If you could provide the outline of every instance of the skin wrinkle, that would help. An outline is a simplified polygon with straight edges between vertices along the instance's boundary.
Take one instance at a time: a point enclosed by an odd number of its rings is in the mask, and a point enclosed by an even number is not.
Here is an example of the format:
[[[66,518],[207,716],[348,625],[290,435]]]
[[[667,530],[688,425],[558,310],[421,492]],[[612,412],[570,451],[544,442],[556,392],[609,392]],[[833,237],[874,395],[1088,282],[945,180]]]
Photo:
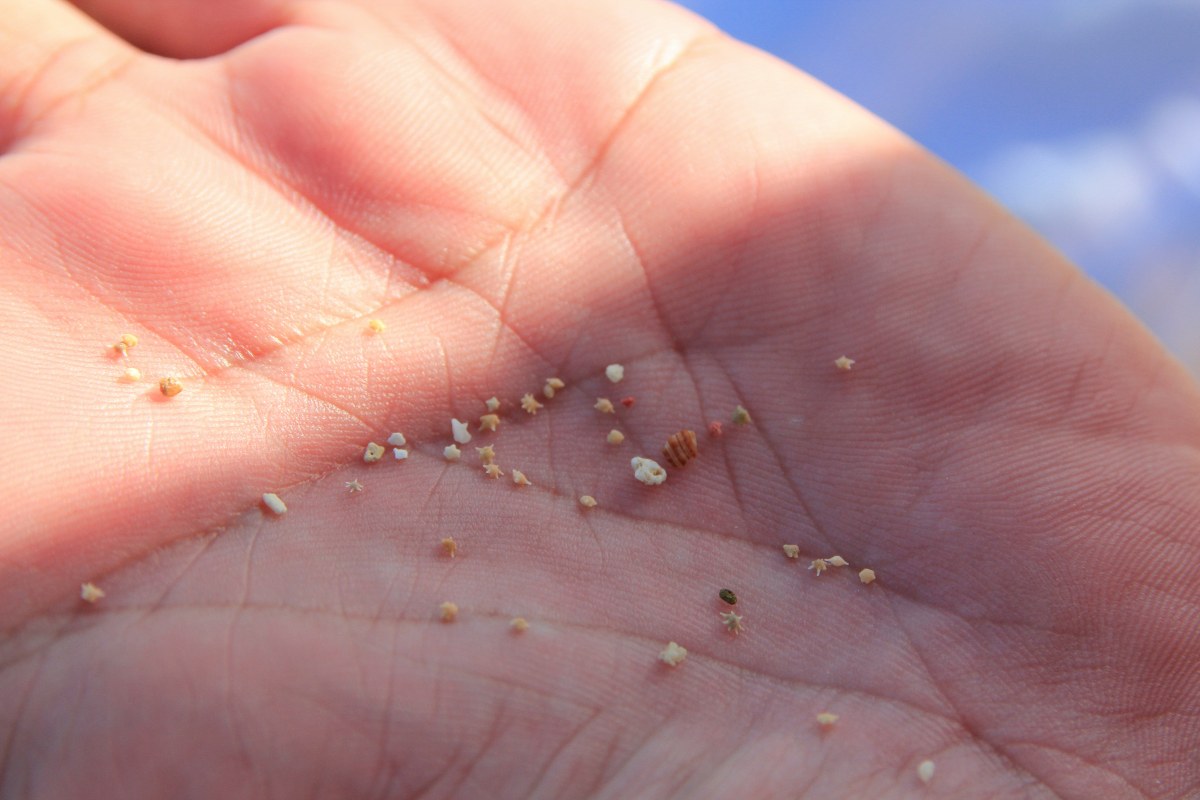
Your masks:
[[[409,800],[419,800],[428,796],[429,794],[459,762],[463,747],[457,743],[447,759],[444,767],[423,784],[408,792]],[[396,780],[400,780],[402,776],[397,773]]]
[[[79,720],[80,706],[87,692],[89,684],[93,679],[92,671],[87,671],[75,684],[75,690],[71,699],[61,703],[60,709],[69,709],[65,723],[60,726],[55,726],[52,737],[54,743],[44,742],[40,743],[50,749],[61,749],[62,743],[71,739]]]
[[[722,446],[720,450],[736,505],[741,513],[741,519],[744,524],[747,520],[747,506],[741,492],[728,448]],[[695,372],[689,362],[689,349],[676,350],[694,389],[696,403],[701,410],[701,425],[705,424],[703,420],[713,418],[704,411],[704,404],[699,390],[700,383]],[[722,368],[728,383],[730,380],[729,371]],[[736,389],[730,381],[730,387]]]
[[[198,370],[200,374],[204,374],[204,368],[197,359],[186,355],[183,344],[175,341],[165,333],[117,309],[114,303],[105,300],[95,293],[85,282],[78,278],[70,265],[70,261],[66,256],[61,239],[57,234],[52,232],[52,240],[55,246],[58,264],[70,284],[81,290],[100,306],[118,316],[132,327],[161,339],[174,348]],[[52,231],[51,226],[46,225],[47,230]]]
[[[955,701],[937,680],[928,657],[917,643],[903,616],[897,613],[894,600],[889,594],[885,594],[885,601],[890,609],[895,628],[901,632],[907,642],[909,651],[914,655],[927,678],[927,682],[944,702],[949,711],[946,718],[956,724],[973,743],[987,755],[995,759],[1003,766],[1007,766],[1011,773],[1051,789],[1050,776],[1017,761],[1006,749],[1004,745],[981,736],[978,726],[969,720],[959,703]]]
[[[721,539],[743,542],[747,541],[737,536],[720,531],[676,525],[672,520],[636,516],[632,514],[623,514],[612,508],[602,511],[603,506],[588,510],[589,515],[600,513],[639,522],[646,522],[669,527],[678,527],[688,532],[708,534]],[[140,563],[143,559],[143,555],[136,555],[128,558],[109,570],[96,576],[97,581],[119,575],[123,571]],[[161,543],[151,550],[146,555],[179,543],[190,541],[197,537],[213,535],[211,531],[202,531],[182,535],[167,542]],[[229,521],[244,517],[259,507],[259,501],[256,500],[246,508],[230,514]],[[320,478],[298,482],[281,488],[285,492],[314,482]],[[564,502],[573,506],[577,504],[577,498],[566,494],[553,492],[558,496],[563,498]],[[4,632],[8,635],[17,635],[25,625],[20,624]],[[336,467],[325,475],[334,473],[345,467]],[[523,487],[524,491],[536,490],[535,486]],[[434,459],[434,450],[425,453]],[[230,522],[226,522],[221,527],[228,527]],[[5,667],[4,663],[0,661],[0,668]],[[546,487],[539,487],[544,491]]]
[[[345,613],[345,603],[340,581],[336,581],[341,575],[335,577],[339,609],[339,614],[333,618],[341,620],[341,631],[346,637],[346,646],[343,651],[353,653],[358,682],[358,689],[360,693],[364,692],[369,682],[367,678],[367,668],[362,659],[363,647],[357,646],[353,636],[352,622],[347,617]]]
[[[399,572],[393,572],[383,590],[374,618],[375,624],[381,624],[391,618],[384,615],[387,610],[394,591],[400,583],[400,576]],[[439,473],[420,510],[413,517],[417,519],[424,519],[429,501],[436,493],[449,469],[449,465],[445,465]],[[411,587],[417,583],[415,575],[413,580],[409,582],[410,592],[403,605],[404,612],[411,610],[412,595]],[[420,561],[414,562],[414,569],[418,569]]]
[[[607,158],[608,154],[624,131],[628,128],[642,106],[649,102],[653,91],[668,74],[676,70],[702,45],[711,41],[724,41],[721,37],[710,34],[695,36],[685,42],[669,60],[654,71],[612,128],[609,134],[601,140],[591,160],[569,185],[568,194],[574,193],[587,185],[589,181],[599,173]]]
[[[431,200],[413,200],[406,204],[425,209],[442,210],[474,216],[503,230],[517,230],[520,226],[521,215],[517,212],[513,219],[504,219],[485,215],[477,211],[468,210],[456,205],[444,205],[435,203]],[[514,135],[497,124],[480,108],[478,98],[470,97],[458,107],[472,109],[487,125],[502,138],[515,145],[517,150],[535,164],[545,166],[546,160],[528,150],[527,146],[517,140]],[[498,172],[487,158],[480,158],[479,167],[489,171],[498,184],[505,184],[510,180]],[[241,115],[234,106],[230,103],[230,113],[235,120],[248,119],[251,115]],[[426,55],[420,48],[413,46],[417,53],[427,60]],[[439,72],[439,65],[432,65],[434,74]],[[283,180],[282,176],[277,176],[290,188],[295,188],[288,182]],[[227,81],[231,87],[234,83],[234,79],[230,76]],[[228,76],[230,62],[226,62]],[[233,97],[234,92],[230,91],[228,96]],[[380,247],[384,253],[387,248]]]
[[[563,186],[569,185],[565,177],[555,164],[536,148],[536,142],[523,142],[515,131],[511,131],[483,109],[478,99],[478,93],[450,71],[443,62],[437,59],[403,29],[381,15],[372,13],[372,17],[383,27],[412,47],[437,74],[475,100],[471,106],[487,124],[536,162],[550,166]],[[483,82],[487,87],[503,96],[509,103],[507,109],[520,115],[522,123],[536,127],[526,112],[508,89],[491,80],[485,70],[481,69],[451,37],[442,35],[440,40],[452,50],[460,62],[465,65],[475,78]]]
[[[315,484],[324,478],[345,468],[350,462],[336,462],[327,472],[281,487],[284,491],[307,485]],[[243,508],[231,511],[222,522],[214,527],[221,529],[228,527],[230,523],[246,515],[259,506],[256,500]],[[147,551],[146,556],[166,545],[178,541],[188,540],[200,536],[208,535],[209,531],[193,531],[179,536],[166,542],[159,542]],[[116,574],[125,568],[135,564],[140,560],[140,556],[132,556],[121,561],[100,575],[101,578]],[[263,374],[251,372],[259,377],[265,378],[285,388],[305,394],[305,390],[299,387],[288,385]],[[23,626],[19,624],[6,630],[5,633],[13,633]],[[367,430],[373,429],[362,420],[355,418]],[[313,397],[312,399],[324,402],[321,398]],[[347,409],[338,409],[348,414]]]
[[[528,350],[541,361],[543,365],[548,365],[552,362],[534,346],[529,338],[518,330],[515,325],[505,319],[503,308],[497,308],[480,292],[464,283],[456,280],[452,277],[447,277],[439,281],[463,289],[480,299],[491,309],[496,311],[497,315],[496,321],[501,328],[493,344],[493,353],[490,361],[494,362],[495,354],[498,349],[499,333],[507,332],[511,334]],[[506,287],[504,302],[507,303],[507,292],[512,286]],[[505,249],[507,253],[507,244]]]
[[[377,796],[383,800],[387,800],[387,776],[391,739],[391,720],[392,710],[395,703],[395,684],[399,661],[398,657],[399,627],[392,626],[392,635],[389,651],[389,662],[391,666],[388,673],[380,723],[380,729],[376,745],[378,752],[375,767],[376,775],[385,779]],[[372,785],[377,781],[371,780]]]
[[[337,462],[326,472],[279,488],[284,491],[292,490],[303,486],[316,484],[323,479],[344,469],[355,460],[345,462]],[[224,521],[214,527],[225,530],[233,522],[244,517],[258,508],[260,502],[256,499],[243,508],[231,511]],[[184,542],[198,537],[212,534],[210,530],[186,533],[165,542],[160,542],[146,552],[146,556],[178,542]],[[140,561],[141,556],[130,556],[96,577],[102,579],[117,575]],[[632,521],[651,522],[663,525],[674,525],[670,519],[656,519],[632,515],[623,515]],[[692,530],[741,541],[738,537],[725,534],[717,530],[697,529]],[[260,375],[285,388],[305,393],[303,389],[293,387],[264,375]],[[577,501],[574,497],[557,492],[552,492],[573,504]],[[618,516],[619,512],[615,509],[609,508],[599,512],[608,515]],[[356,418],[368,431],[375,429],[364,421]],[[573,384],[582,379],[579,375],[567,379]],[[22,626],[18,625],[7,632],[11,634],[19,630]],[[636,359],[626,359],[626,363],[636,363]],[[434,453],[430,451],[424,451],[428,456]],[[542,486],[539,490],[545,491],[547,487]],[[312,398],[323,402],[321,398]],[[509,424],[521,424],[514,421]],[[596,513],[597,509],[593,509],[591,513]],[[518,417],[521,422],[526,421]]]
[[[7,785],[12,775],[11,762],[15,742],[22,729],[22,722],[25,716],[30,697],[35,690],[45,665],[46,651],[37,654],[37,662],[32,666],[30,678],[21,694],[13,720],[6,733],[3,749],[0,753],[0,793],[7,794]]]
[[[328,224],[332,232],[331,242],[341,235],[365,250],[361,253],[371,261],[386,262],[385,274],[389,283],[398,263],[419,270],[415,265],[406,264],[394,254],[378,245],[354,229],[346,227],[308,197],[277,175],[272,179],[210,135],[201,126],[186,127],[148,103],[147,108],[176,129],[199,143],[206,144],[227,157],[259,179],[260,184],[272,189],[278,196],[298,211],[311,211]],[[387,310],[393,309],[407,299],[419,295],[421,291],[433,289],[443,282],[451,283],[475,294],[491,306],[487,299],[466,285],[452,280],[452,274],[431,280],[424,272],[419,272],[426,282],[408,284],[413,291],[390,302],[383,303],[362,315],[290,335],[275,336],[276,345],[263,348],[240,348],[240,352],[247,363],[259,360],[274,353],[347,324],[359,325]],[[239,364],[231,363],[224,365],[211,364],[201,368],[207,376],[212,376]],[[97,297],[79,281],[73,281],[91,295],[98,303],[120,314],[106,302]],[[142,328],[169,342],[170,338],[138,320]],[[188,349],[181,342],[171,342],[181,354],[186,354]],[[472,260],[459,265],[454,272],[466,270],[476,262]],[[66,260],[59,242],[61,266],[67,271]],[[200,360],[194,355],[186,356],[200,368]],[[491,248],[486,246],[478,255],[485,255]],[[508,237],[516,231],[506,230],[503,236]],[[290,194],[280,188],[281,183]]]
[[[524,792],[525,797],[535,797],[545,782],[551,770],[557,763],[559,759],[580,737],[605,711],[601,708],[593,708],[586,719],[572,729],[562,740],[546,757]]]
[[[1063,308],[1069,295],[1073,293],[1080,276],[1074,273],[1068,272],[1063,275],[1059,284],[1054,289],[1055,295],[1051,306],[1058,309]],[[1078,364],[1076,376],[1067,390],[1064,400],[1064,407],[1061,414],[1062,418],[1069,419],[1075,405],[1074,401],[1076,397],[1079,384],[1086,371],[1088,361],[1084,360]]]
[[[501,292],[501,299],[500,304],[496,306],[497,318],[503,328],[509,300],[516,273],[516,261],[510,259],[509,254],[513,238],[512,234],[504,236],[501,242],[501,251],[499,257],[499,263],[502,272],[507,272],[504,287]],[[486,363],[495,364],[500,345],[501,338],[499,330],[493,339],[491,353]],[[532,348],[524,338],[514,332],[518,339],[532,352],[539,355],[537,350]],[[548,365],[548,360],[542,359]]]
[[[642,104],[660,78],[675,68],[694,47],[707,39],[724,41],[720,35],[709,32],[684,41],[675,54],[669,57],[667,61],[653,71],[645,83],[636,93],[607,136],[601,139],[598,148],[588,163],[574,179],[568,179],[561,169],[549,159],[544,159],[553,167],[566,188],[562,195],[564,199],[579,190],[602,163],[606,154],[630,119]],[[475,76],[510,98],[515,110],[528,120],[527,113],[507,88],[498,86],[489,77],[486,70],[482,69],[452,37],[443,34],[441,40],[454,50],[458,59],[470,69]]]
[[[373,259],[382,256],[391,264],[401,263],[395,255],[355,230],[347,227],[333,217],[310,197],[299,191],[297,187],[277,175],[271,180],[253,165],[239,157],[201,127],[196,125],[186,128],[177,124],[173,118],[157,109],[151,104],[147,104],[148,109],[181,132],[187,134],[201,134],[201,141],[205,142],[240,165],[249,169],[249,173],[259,178],[262,184],[275,190],[280,197],[301,211],[308,210],[314,211],[337,231],[349,236],[352,240],[371,249],[364,254]],[[406,299],[417,294],[423,289],[431,289],[443,280],[471,291],[487,303],[487,299],[465,285],[452,279],[452,275],[468,268],[474,261],[459,266],[450,274],[423,286],[409,284],[415,291],[398,299],[393,303],[385,303],[372,311],[353,319],[320,327],[294,336],[277,336],[278,345],[265,348],[243,348],[242,353],[245,360],[244,364],[231,363],[226,366],[211,365],[203,367],[194,355],[187,357],[208,377],[214,377],[229,368],[248,365],[290,345],[305,341],[313,335],[326,334],[340,325],[357,324],[397,306]],[[590,165],[570,189],[568,194],[581,186],[589,172],[602,164],[604,155],[612,145],[635,111],[644,101],[652,87],[663,74],[680,63],[690,50],[701,41],[703,37],[693,40],[681,50],[679,54],[653,75],[598,150]],[[649,289],[649,276],[626,229],[618,208],[618,220],[635,257],[645,274],[647,285]],[[181,343],[173,342],[162,332],[154,331],[143,322],[138,322],[142,329],[150,331],[163,340],[173,344],[181,355],[188,351]],[[503,325],[536,354],[524,337],[503,319],[502,309],[497,309],[498,318]],[[566,198],[566,194],[547,205],[538,218],[539,222],[551,209],[558,207]],[[111,307],[93,294],[78,280],[72,281],[86,291],[98,302],[107,307]],[[501,241],[506,245],[517,231],[510,229],[504,233]],[[60,258],[63,269],[69,272],[60,242]],[[223,62],[228,81],[232,83],[234,79],[228,76],[229,63]],[[280,190],[277,181],[288,188],[291,196]],[[393,270],[389,268],[386,272],[390,279]],[[478,255],[483,256],[488,250],[488,246]],[[664,330],[670,330],[662,318]],[[236,107],[231,106],[231,114],[236,112]],[[659,310],[656,300],[653,305]],[[338,409],[349,413],[347,409]],[[363,421],[351,415],[357,421]],[[297,203],[298,198],[303,205]],[[538,226],[536,221],[532,227]]]
[[[234,701],[235,687],[235,642],[238,624],[248,607],[247,603],[250,593],[254,553],[264,522],[260,520],[250,533],[243,576],[241,601],[231,606],[233,612],[230,619],[225,652],[225,680],[224,703],[226,717],[242,766],[249,769],[256,784],[265,785],[269,792],[270,778],[263,774],[247,745],[240,726]]]
[[[551,219],[564,204],[583,188],[592,173],[602,165],[604,156],[615,142],[619,134],[659,78],[669,69],[679,65],[686,54],[705,37],[697,37],[683,47],[677,57],[654,73],[601,144],[590,163],[575,180],[569,183],[564,191],[551,193],[550,199],[524,230],[531,231],[538,229],[546,220]],[[503,244],[507,251],[511,237],[520,235],[521,230],[509,228],[494,242],[487,244],[465,262],[453,268],[445,278],[458,274],[477,261],[498,244]],[[636,259],[637,253],[632,240],[626,231],[619,209],[614,207],[625,238],[630,244]]]
[[[189,573],[195,564],[210,552],[213,545],[223,536],[224,531],[215,531],[205,534],[199,534],[198,538],[203,539],[203,544],[184,564],[182,568],[174,578],[168,582],[166,587],[152,604],[146,608],[146,613],[139,621],[144,621],[151,614],[163,608],[166,600]],[[157,554],[185,542],[181,540],[151,554]],[[195,537],[190,537],[187,542],[193,541]]]
[[[881,695],[870,690],[790,677],[736,663],[707,652],[695,656],[725,673],[723,679],[751,676],[792,692],[830,690],[845,696],[852,696],[909,710],[955,727],[958,721],[936,709],[898,698]],[[334,619],[339,621],[377,624],[373,616],[351,612],[341,613],[319,608],[300,608],[286,605],[247,602],[242,604],[198,603],[164,609],[162,613],[226,612],[233,611],[239,616],[249,612]],[[656,653],[662,646],[662,637],[651,637],[553,618],[539,617],[539,625],[584,633],[603,639],[614,638],[639,650]],[[428,630],[429,614],[420,614],[411,619],[394,617],[387,621],[394,625]],[[506,623],[512,615],[477,608],[472,610],[471,617],[476,620]],[[445,672],[492,680],[504,680],[462,667],[443,664],[438,668]],[[145,607],[130,605],[105,611],[111,615],[143,612]],[[544,691],[542,686],[509,681],[511,686],[537,693]],[[416,655],[409,657],[420,665],[419,653],[424,649],[418,646]],[[14,662],[7,662],[3,668],[8,669]],[[460,620],[457,625],[467,624]]]
[[[278,386],[288,392],[294,392],[316,402],[334,409],[355,422],[360,426],[365,436],[377,428],[349,409],[330,399],[321,396],[309,388],[300,386],[295,380],[295,376],[293,371],[293,383],[271,376],[268,372],[251,370],[250,374],[256,378]],[[312,483],[311,479],[302,483]]]
[[[367,255],[382,256],[394,263],[406,263],[387,248],[354,227],[340,216],[335,217],[331,210],[318,203],[284,175],[280,169],[269,171],[262,168],[258,163],[225,144],[196,120],[192,118],[192,129],[200,134],[218,150],[249,170],[277,191],[283,199],[294,201],[289,192],[304,203],[303,209],[315,210],[320,218],[328,221],[333,228],[343,231],[355,241],[369,247]],[[244,114],[237,106],[235,88],[242,80],[233,73],[237,68],[236,62],[225,60],[220,62],[227,89],[224,95],[229,101],[229,118],[235,122],[255,118],[255,114]],[[466,214],[505,231],[516,231],[518,222],[494,218],[455,206],[445,206],[426,201],[418,201],[414,207],[448,211],[457,214]],[[254,133],[242,125],[236,125],[234,129],[254,145],[247,150],[258,153],[269,152],[269,148],[263,148]],[[496,174],[497,182],[504,182],[503,176]],[[489,166],[485,159],[484,166]]]
[[[617,784],[629,770],[635,766],[636,755],[640,752],[654,739],[661,733],[659,727],[653,727],[637,739],[627,751],[624,758],[620,762],[613,765],[614,771],[604,776],[599,788],[605,789]],[[612,792],[607,792],[610,796]]]
[[[628,243],[633,262],[637,265],[643,276],[643,281],[651,307],[655,314],[658,327],[668,339],[671,350],[682,351],[683,345],[676,339],[674,328],[669,322],[662,305],[653,288],[648,267],[640,251],[626,225],[623,213],[615,204],[613,208],[616,217],[619,229],[624,239]]]
[[[681,532],[705,534],[724,540],[739,542],[747,542],[747,540],[719,529],[701,528],[679,525],[669,518],[656,518],[640,516],[630,513],[623,513],[612,507],[599,506],[595,509],[589,509],[589,514],[601,514],[635,522],[650,523],[671,528],[676,528]],[[131,556],[96,578],[100,580],[118,576],[124,571],[140,563],[144,558],[168,549],[176,545],[190,541],[197,537],[214,536],[213,530],[188,533],[159,544],[141,556]],[[338,463],[327,472],[307,480],[303,480],[281,488],[285,491],[320,482],[324,478],[342,470],[354,462],[353,458],[350,462]],[[233,521],[243,518],[258,508],[259,502],[255,500],[245,508],[232,512],[224,523],[216,527],[220,530],[226,529]],[[545,491],[563,498],[565,502],[574,505],[577,501],[573,494],[549,490],[549,486],[537,485],[525,488],[525,490]],[[814,524],[814,528],[823,536],[823,544],[820,548],[806,547],[810,550],[822,549],[833,550],[838,549],[821,529]],[[436,488],[450,466],[446,465],[436,484],[427,496],[422,512],[436,494]],[[440,457],[440,451],[435,447],[421,451],[432,458]],[[789,478],[786,483],[794,493],[799,492],[793,481]],[[13,636],[20,631],[23,625],[18,625],[6,633]],[[922,604],[938,610],[949,611],[944,607],[924,603]],[[772,450],[781,469],[785,469],[777,452]],[[903,592],[899,586],[891,585],[890,592]],[[583,378],[577,376],[568,379],[573,385]],[[519,424],[526,421],[519,417],[520,423],[515,420],[509,424]],[[918,602],[914,596],[903,594],[903,596]],[[725,370],[726,378],[729,379],[729,372]],[[739,500],[739,508],[744,507]],[[774,545],[769,546],[773,553]]]
[[[71,99],[96,90],[108,82],[119,79],[137,59],[131,54],[106,73],[103,69],[96,69],[96,74],[84,78],[69,92],[59,97],[47,101],[41,110],[31,114],[26,109],[51,70],[73,52],[90,47],[96,50],[106,50],[112,43],[102,41],[102,35],[88,34],[58,43],[48,57],[44,57],[36,70],[29,76],[10,107],[9,114],[11,120],[7,125],[2,156],[11,153],[36,125],[50,113]],[[10,95],[10,86],[0,87],[0,94],[6,96]],[[117,59],[121,53],[113,51],[113,59]]]
[[[1114,771],[1104,763],[1085,758],[1078,753],[1063,750],[1043,742],[1037,742],[1022,740],[1017,740],[1004,743],[1008,749],[1029,748],[1052,753],[1082,762],[1106,775],[1116,779],[1126,788],[1132,792],[1136,792],[1140,796],[1149,800],[1153,797],[1131,783],[1125,777]],[[1050,790],[1057,797],[1061,795],[1046,783],[1039,783],[1036,778],[1026,773],[1026,778],[1032,786],[1041,786]]]
[[[886,213],[897,206],[895,199],[898,180],[899,163],[898,159],[894,161],[884,161],[881,166],[884,175],[877,175],[873,187],[882,187],[872,195],[870,207],[862,216],[862,222],[856,226],[857,238],[853,263],[865,254],[874,231],[881,230],[881,223]]]
[[[314,800],[326,796],[325,792],[326,772],[323,770],[317,770],[316,778],[309,796]],[[321,742],[317,752],[327,752],[330,746],[330,740],[333,736],[333,732],[331,727],[327,727],[323,733]],[[310,697],[305,699],[311,702]]]
[[[953,296],[966,277],[978,269],[978,264],[987,250],[988,245],[992,242],[996,235],[1000,222],[999,218],[993,217],[980,224],[980,228],[965,249],[965,253],[961,257],[950,260],[955,266],[949,270],[949,275],[943,279],[942,283],[944,295]]]
[[[36,127],[37,123],[50,116],[58,109],[71,101],[82,103],[92,94],[109,84],[117,82],[139,62],[137,55],[117,52],[112,55],[107,64],[99,68],[86,81],[82,81],[69,95],[64,95],[45,105],[43,112],[29,119],[29,131]],[[28,136],[31,132],[26,132],[21,136]]]
[[[755,423],[760,435],[760,440],[766,449],[772,456],[778,468],[778,474],[784,478],[784,482],[799,505],[805,516],[821,539],[826,549],[837,549],[833,544],[831,538],[817,519],[795,480],[791,475],[789,467],[776,446],[772,441],[769,434],[770,429],[757,419]],[[735,390],[735,394],[740,397],[746,395],[733,379],[731,372],[724,362],[714,355],[713,361],[719,366],[729,383]]]
[[[608,774],[612,769],[617,751],[621,744],[621,736],[610,736],[608,745],[603,755],[599,760],[593,781],[583,796],[597,798],[600,791],[609,781]],[[632,755],[636,748],[629,748],[628,752]],[[629,755],[623,764],[628,762]]]
[[[118,757],[117,752],[116,742],[109,738],[106,749],[113,775],[117,776],[117,788],[121,796],[132,796],[126,781],[127,771],[123,769]]]
[[[444,64],[433,56],[404,30],[381,15],[371,12],[365,7],[359,7],[368,11],[376,22],[408,45],[423,58],[428,66],[451,85],[459,89],[473,101],[469,105],[489,127],[498,133],[536,163],[550,167],[556,173],[556,177],[565,184],[564,176],[544,154],[536,149],[536,143],[522,141],[515,131],[510,130],[483,108],[478,94],[463,81],[449,71]],[[443,35],[441,39],[470,70],[490,88],[500,93],[509,95],[508,100],[513,101],[511,94],[495,83],[468,58],[465,52],[449,37]],[[519,104],[512,102],[508,109],[521,115],[522,123],[533,125]]]
[[[482,762],[484,762],[491,748],[503,740],[506,726],[504,723],[508,717],[509,700],[507,695],[502,695],[499,708],[492,718],[492,724],[489,730],[482,738],[482,743],[478,752],[470,765],[460,773],[457,780],[453,783],[447,796],[452,797],[458,797],[460,789],[470,780],[472,775]]]
[[[436,345],[441,359],[443,373],[445,378],[446,396],[446,409],[453,409],[457,407],[454,401],[454,386],[452,377],[454,373],[451,366],[447,347],[446,347],[442,337],[438,336],[433,339]]]

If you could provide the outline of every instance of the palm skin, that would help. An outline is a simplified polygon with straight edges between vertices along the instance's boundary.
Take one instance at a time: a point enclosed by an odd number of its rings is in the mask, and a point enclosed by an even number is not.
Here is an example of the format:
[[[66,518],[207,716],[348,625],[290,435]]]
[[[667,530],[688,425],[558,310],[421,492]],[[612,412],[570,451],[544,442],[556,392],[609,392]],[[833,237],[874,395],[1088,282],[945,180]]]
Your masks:
[[[1196,386],[1127,314],[1039,241],[911,143],[833,93],[669,7],[645,3],[181,3],[170,12],[113,0],[85,5],[116,31],[175,60],[141,54],[70,9],[8,0],[0,69],[0,233],[3,399],[0,697],[4,797],[1188,797],[1200,790],[1195,562],[1200,508]],[[726,433],[655,489],[634,482],[628,458],[656,454],[668,433],[724,419]],[[441,460],[451,416],[473,420],[493,393],[506,401],[499,432],[478,435],[455,466]],[[408,463],[362,464],[362,446],[398,428],[415,444]],[[488,442],[534,486],[484,479],[471,448]],[[797,542],[805,559],[841,553],[854,566],[815,577],[779,548]],[[718,622],[718,588],[735,588],[747,631],[734,638]],[[552,374],[569,385],[535,417],[515,404]],[[108,346],[126,331],[141,338],[129,359],[149,380],[131,386]],[[598,395],[637,398],[611,418],[591,409]],[[691,652],[675,670],[655,661],[668,639]],[[153,383],[167,373],[184,377],[185,392],[165,401]],[[279,491],[291,510],[275,519],[258,503],[262,491]],[[109,592],[94,608],[76,597],[88,579]],[[452,626],[435,621],[443,599],[463,609]],[[935,779],[922,788],[914,766],[935,759]],[[753,425],[729,425],[735,404],[751,410]],[[611,361],[627,365],[618,387],[602,376]],[[824,733],[813,719],[822,710],[841,717]],[[449,534],[462,548],[452,561],[438,547]],[[864,565],[880,575],[870,587],[853,576]],[[612,426],[629,437],[617,448],[603,441]],[[858,360],[850,373],[832,366],[843,352]],[[507,627],[520,614],[533,626],[521,636]]]

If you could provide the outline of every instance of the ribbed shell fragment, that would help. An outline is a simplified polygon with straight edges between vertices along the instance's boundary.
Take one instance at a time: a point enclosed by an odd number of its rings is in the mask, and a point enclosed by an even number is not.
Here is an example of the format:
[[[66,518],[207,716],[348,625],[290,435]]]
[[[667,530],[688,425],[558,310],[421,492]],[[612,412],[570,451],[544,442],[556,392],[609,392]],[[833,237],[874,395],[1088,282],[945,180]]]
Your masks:
[[[698,455],[697,438],[694,430],[682,430],[670,436],[663,448],[664,457],[669,464],[676,467],[682,467],[689,461]]]

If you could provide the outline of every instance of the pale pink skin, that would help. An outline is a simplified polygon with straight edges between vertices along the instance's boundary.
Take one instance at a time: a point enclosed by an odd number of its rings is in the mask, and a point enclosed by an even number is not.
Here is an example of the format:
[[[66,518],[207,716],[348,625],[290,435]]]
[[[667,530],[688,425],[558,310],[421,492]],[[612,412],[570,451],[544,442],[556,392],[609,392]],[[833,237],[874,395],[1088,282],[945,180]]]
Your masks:
[[[636,0],[86,1],[87,10],[152,57],[51,0],[0,0],[0,514],[0,745],[3,797],[808,797],[1177,798],[1200,792],[1200,645],[1195,567],[1200,543],[1200,391],[1132,317],[1040,240],[918,147],[829,89],[667,5]],[[655,488],[632,479],[631,456],[657,457],[668,434],[726,419],[723,438],[701,437],[699,458]],[[499,432],[478,434],[457,465],[442,460],[451,416],[475,422],[493,393],[505,401]],[[604,442],[614,419],[591,408],[612,362],[625,364],[620,448]],[[471,448],[488,442],[534,485],[486,480]],[[363,465],[362,448],[398,429],[409,436],[411,459]],[[516,405],[551,375],[568,384],[535,418]],[[735,589],[746,631],[734,638],[719,623],[719,588]],[[815,578],[805,564],[837,553],[851,563]],[[675,669],[656,660],[670,639],[690,652]],[[156,381],[169,373],[184,378],[180,396],[162,399]],[[109,348],[126,331],[142,339],[125,362]],[[94,607],[78,599],[84,580],[108,592]],[[278,491],[290,510],[275,518],[259,498]],[[445,600],[461,608],[453,625],[436,621]],[[938,766],[924,789],[915,770],[928,757]],[[748,427],[727,422],[738,403],[754,416]],[[141,384],[121,381],[126,365],[142,369]]]

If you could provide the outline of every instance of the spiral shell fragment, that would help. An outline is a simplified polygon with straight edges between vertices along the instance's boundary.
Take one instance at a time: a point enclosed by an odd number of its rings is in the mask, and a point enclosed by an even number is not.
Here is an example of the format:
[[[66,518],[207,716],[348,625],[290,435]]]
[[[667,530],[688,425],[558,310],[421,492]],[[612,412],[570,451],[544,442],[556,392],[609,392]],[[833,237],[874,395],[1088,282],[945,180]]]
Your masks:
[[[663,448],[663,454],[668,464],[677,467],[681,467],[698,455],[697,438],[694,430],[682,430],[670,436]]]

